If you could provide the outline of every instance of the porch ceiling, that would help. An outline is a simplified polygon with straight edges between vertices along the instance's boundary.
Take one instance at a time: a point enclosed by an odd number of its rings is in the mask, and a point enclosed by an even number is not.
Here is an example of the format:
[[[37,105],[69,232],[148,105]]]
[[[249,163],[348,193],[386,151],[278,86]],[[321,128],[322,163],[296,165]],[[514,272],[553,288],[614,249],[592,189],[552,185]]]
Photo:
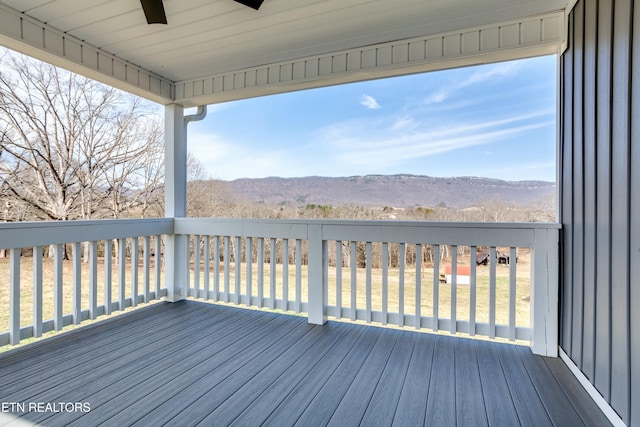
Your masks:
[[[388,66],[406,56],[410,64],[399,64],[397,74],[551,52],[564,40],[564,10],[570,0],[396,0],[392,2],[381,0],[267,0],[258,12],[230,0],[164,0],[169,25],[147,25],[139,2],[134,0],[0,0],[0,43],[162,103],[179,102],[190,106],[301,88],[390,75]],[[391,52],[388,64],[377,50],[399,41],[407,41],[407,53],[401,51]],[[435,58],[427,45],[427,37],[441,35],[442,54]],[[323,79],[321,59],[345,56],[345,66],[331,62],[331,69]],[[364,47],[376,48],[376,60],[367,62],[362,53]],[[464,61],[460,59],[487,55],[486,49],[500,56]],[[480,29],[497,29],[495,46],[491,41],[492,33],[480,34]],[[359,54],[358,67],[347,55],[355,52]],[[422,41],[424,54],[415,53],[421,49],[408,43]],[[499,30],[506,25],[516,25],[508,31]],[[464,34],[478,32],[465,41]],[[460,48],[447,51],[447,44]],[[524,53],[521,48],[537,48]],[[335,67],[344,73],[337,77]],[[527,24],[524,18],[535,18]],[[350,71],[357,75],[346,78]],[[309,61],[314,61],[309,71]]]

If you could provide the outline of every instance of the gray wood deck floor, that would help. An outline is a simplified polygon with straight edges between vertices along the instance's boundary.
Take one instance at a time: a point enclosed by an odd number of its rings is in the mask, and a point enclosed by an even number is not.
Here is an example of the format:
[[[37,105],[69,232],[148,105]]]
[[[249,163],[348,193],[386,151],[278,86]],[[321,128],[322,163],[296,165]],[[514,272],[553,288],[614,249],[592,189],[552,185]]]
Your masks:
[[[139,425],[144,426],[239,425],[363,426],[417,425],[450,426],[494,425],[499,426],[557,426],[608,425],[607,421],[560,360],[535,356],[526,347],[335,322],[320,327],[307,325],[307,318],[218,306],[188,300],[174,304],[160,303],[0,355],[0,402],[13,405],[12,415],[34,423],[55,426]],[[86,403],[91,411],[73,410],[63,403]],[[59,405],[47,409],[46,403]]]

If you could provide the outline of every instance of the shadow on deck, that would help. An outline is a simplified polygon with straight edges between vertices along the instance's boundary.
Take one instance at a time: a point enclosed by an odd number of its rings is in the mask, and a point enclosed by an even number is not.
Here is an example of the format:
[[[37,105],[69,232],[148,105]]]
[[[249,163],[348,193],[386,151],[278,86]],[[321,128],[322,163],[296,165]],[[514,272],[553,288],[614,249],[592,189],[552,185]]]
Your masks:
[[[521,425],[605,425],[609,423],[561,360],[534,356],[527,347],[335,322],[320,326],[307,325],[307,318],[227,307],[192,301],[160,303],[0,355],[0,400],[4,412],[29,422],[52,426],[139,425],[264,425],[366,425],[498,425],[512,426]]]

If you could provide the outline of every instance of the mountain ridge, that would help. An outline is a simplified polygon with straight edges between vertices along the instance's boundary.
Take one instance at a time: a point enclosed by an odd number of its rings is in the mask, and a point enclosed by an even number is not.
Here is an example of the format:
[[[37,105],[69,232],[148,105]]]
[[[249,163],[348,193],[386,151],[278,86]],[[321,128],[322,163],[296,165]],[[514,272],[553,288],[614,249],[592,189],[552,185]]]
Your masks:
[[[313,176],[289,178],[277,177],[255,178],[242,178],[226,182],[237,198],[251,202],[263,203],[267,205],[286,205],[297,206],[310,204],[339,206],[344,205],[355,205],[371,207],[430,207],[443,206],[455,208],[466,208],[493,201],[520,206],[524,206],[543,198],[555,196],[556,182],[531,180],[509,181],[491,178],[467,176],[451,177],[433,177],[426,175],[398,174],[392,175],[379,175],[375,174],[340,177]]]

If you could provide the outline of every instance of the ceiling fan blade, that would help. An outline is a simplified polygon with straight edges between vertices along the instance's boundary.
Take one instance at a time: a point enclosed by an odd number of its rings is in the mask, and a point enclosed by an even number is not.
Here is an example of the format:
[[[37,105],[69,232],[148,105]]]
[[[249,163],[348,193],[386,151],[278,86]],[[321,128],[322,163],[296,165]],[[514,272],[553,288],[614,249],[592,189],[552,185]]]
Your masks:
[[[256,10],[258,10],[262,4],[264,0],[235,0],[235,1],[244,5],[252,8]]]
[[[162,0],[141,0],[141,4],[148,24],[153,24],[158,23],[163,24],[167,24],[167,20],[163,5]]]

